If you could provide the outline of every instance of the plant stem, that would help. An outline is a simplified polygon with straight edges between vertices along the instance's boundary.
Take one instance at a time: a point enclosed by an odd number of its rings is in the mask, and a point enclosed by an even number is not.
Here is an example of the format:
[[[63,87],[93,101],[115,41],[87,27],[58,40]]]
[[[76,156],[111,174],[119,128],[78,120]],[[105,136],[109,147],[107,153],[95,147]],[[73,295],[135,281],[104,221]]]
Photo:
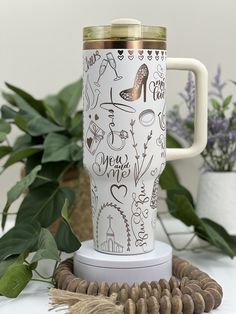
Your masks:
[[[46,283],[51,284],[53,283],[50,281],[45,280],[41,279],[37,279],[33,278],[33,279],[30,280],[33,281],[37,281]]]
[[[0,212],[0,215],[7,215],[5,216],[12,215],[17,215],[17,211],[16,213],[7,213],[7,214],[3,212]]]
[[[53,277],[51,276],[47,277],[42,275],[35,269],[34,270],[34,271],[37,275],[43,279],[50,279]]]
[[[54,267],[51,281],[52,283],[53,285],[54,283],[54,276],[57,266],[59,262],[60,261],[56,261]],[[62,253],[62,252],[60,250],[59,255],[60,258]]]

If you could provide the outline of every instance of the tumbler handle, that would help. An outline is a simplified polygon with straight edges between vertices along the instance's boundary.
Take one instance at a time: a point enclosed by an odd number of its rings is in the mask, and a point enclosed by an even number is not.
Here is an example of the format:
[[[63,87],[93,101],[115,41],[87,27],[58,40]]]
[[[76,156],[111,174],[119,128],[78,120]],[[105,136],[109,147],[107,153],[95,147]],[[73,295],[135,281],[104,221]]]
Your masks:
[[[196,94],[195,92],[196,105],[194,121],[194,138],[192,146],[188,148],[167,148],[166,153],[166,161],[188,158],[193,157],[201,153],[204,149],[207,143],[207,131],[208,95],[208,73],[205,66],[199,61],[195,59],[189,58],[167,58],[167,69],[172,70],[185,70],[192,71],[195,75]]]

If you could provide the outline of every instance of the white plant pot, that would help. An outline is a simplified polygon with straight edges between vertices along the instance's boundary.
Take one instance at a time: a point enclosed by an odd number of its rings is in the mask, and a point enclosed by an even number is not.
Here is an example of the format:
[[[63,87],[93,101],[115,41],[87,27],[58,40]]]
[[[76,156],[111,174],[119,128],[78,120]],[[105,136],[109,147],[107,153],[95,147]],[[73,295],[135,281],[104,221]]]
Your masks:
[[[202,174],[199,181],[197,201],[197,212],[199,216],[211,219],[220,224],[231,234],[236,235],[236,172],[207,172]]]

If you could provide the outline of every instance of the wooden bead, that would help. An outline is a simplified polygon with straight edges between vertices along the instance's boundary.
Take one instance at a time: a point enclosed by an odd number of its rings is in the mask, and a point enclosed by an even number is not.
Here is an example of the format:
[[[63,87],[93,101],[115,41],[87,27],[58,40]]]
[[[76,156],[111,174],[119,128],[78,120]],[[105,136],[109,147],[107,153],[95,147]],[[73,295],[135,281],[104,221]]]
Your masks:
[[[160,285],[158,281],[152,281],[150,284],[153,290],[155,288],[161,293],[162,290]]]
[[[135,302],[137,302],[138,298],[139,299],[140,292],[139,288],[138,291],[135,287],[131,287],[130,291],[130,295],[129,295],[131,299]]]
[[[109,291],[109,295],[111,295],[113,293],[118,293],[120,289],[119,284],[117,282],[113,282],[110,287]]]
[[[120,290],[118,296],[118,300],[121,304],[125,304],[125,303],[128,299],[129,298],[129,294],[127,290],[128,289],[124,289],[124,288]]]
[[[194,283],[188,283],[185,287],[192,289],[194,292],[201,292],[202,290],[200,286]]]
[[[205,312],[209,312],[214,308],[215,304],[214,298],[210,292],[203,290],[200,292],[204,300],[205,304]]]
[[[97,281],[94,281],[90,282],[90,283],[87,289],[87,294],[90,295],[95,295],[93,296],[97,295],[98,289],[98,283]]]
[[[199,292],[195,292],[191,295],[194,305],[194,314],[200,314],[204,313],[205,309],[205,304],[204,300],[202,296]]]
[[[140,293],[140,289],[141,289],[139,284],[137,283],[135,283],[130,287],[133,288],[137,291],[138,295]]]
[[[190,272],[189,271],[190,264],[187,262],[183,262],[178,266],[176,274],[178,277],[179,278],[184,278],[182,277],[186,276],[186,273]]]
[[[133,300],[132,299],[128,299],[125,304],[124,309],[124,313],[127,314],[136,314],[136,306]]]
[[[172,291],[172,296],[176,295],[181,296],[182,296],[182,293],[180,289],[178,288],[174,288]]]
[[[126,289],[129,293],[130,287],[129,285],[126,281],[125,284],[124,282],[120,288],[121,289]]]
[[[66,290],[72,292],[76,292],[77,288],[79,284],[82,280],[78,278],[75,278],[73,279],[68,283],[67,288]]]
[[[189,278],[187,277],[183,277],[180,282],[180,289],[181,291],[183,287],[189,282]]]
[[[137,308],[137,314],[146,314],[147,312],[147,304],[145,299],[144,298],[140,298],[137,302],[136,306]]]
[[[168,281],[164,279],[160,279],[159,282],[160,285],[162,290],[165,289],[166,289],[170,290],[170,286]]]
[[[170,290],[166,289],[165,288],[162,292],[161,296],[167,296],[170,300],[172,297]]]
[[[76,292],[82,293],[86,294],[87,290],[88,287],[90,282],[86,280],[82,280],[78,285]]]
[[[150,296],[152,293],[152,288],[149,282],[147,281],[143,281],[140,286],[140,288],[146,288]]]
[[[182,312],[183,305],[182,302],[181,297],[177,295],[175,295],[171,300],[171,314],[181,314]]]
[[[142,288],[139,295],[140,298],[147,299],[150,295],[147,289],[146,288]]]
[[[211,281],[210,283],[210,281],[208,282],[203,285],[203,289],[212,288],[217,290],[221,295],[222,298],[223,296],[223,291],[221,286],[216,282]]]
[[[68,276],[64,279],[64,283],[63,281],[62,284],[61,289],[63,290],[67,290],[67,288],[69,284],[72,280],[77,279],[80,281],[83,279],[76,278],[70,277],[72,276]]]
[[[159,311],[160,307],[159,303],[155,297],[154,296],[150,296],[147,301],[148,313],[151,314],[157,314]]]
[[[152,288],[152,294],[157,300],[159,302],[161,297],[161,293],[159,291],[159,289],[158,291],[155,287],[153,290]]]
[[[205,291],[208,291],[213,297],[215,302],[214,309],[218,307],[221,303],[222,302],[222,298],[219,292],[220,291],[215,290],[217,289],[210,288],[206,288]]]
[[[170,297],[164,296],[162,296],[160,302],[160,311],[159,309],[160,314],[171,314],[171,302],[169,298]]]
[[[194,303],[190,295],[186,294],[184,294],[183,296],[182,294],[181,301],[182,299],[183,308],[182,310],[183,314],[193,314],[194,312]]]
[[[62,289],[62,287],[63,283],[68,276],[70,276],[71,281],[72,280],[75,278],[76,278],[73,274],[62,273],[62,275],[61,273],[57,282],[57,288]]]
[[[192,295],[190,294],[194,293],[194,289],[193,291],[190,287],[186,286],[184,286],[181,290],[181,291],[183,294],[187,294]]]
[[[98,295],[101,295],[108,296],[109,290],[109,286],[107,282],[104,281],[102,282],[98,285]]]
[[[172,276],[169,281],[170,288],[171,292],[174,288],[178,288],[179,284],[178,283],[178,279],[177,281],[176,277]]]

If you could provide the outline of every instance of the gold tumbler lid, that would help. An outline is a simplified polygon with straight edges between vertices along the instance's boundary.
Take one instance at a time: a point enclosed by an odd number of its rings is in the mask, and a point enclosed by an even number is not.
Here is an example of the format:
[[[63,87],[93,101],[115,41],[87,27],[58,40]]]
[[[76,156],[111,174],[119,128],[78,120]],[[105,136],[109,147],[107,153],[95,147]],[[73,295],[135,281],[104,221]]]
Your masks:
[[[166,41],[166,28],[159,26],[150,26],[142,25],[140,21],[135,19],[121,18],[123,19],[117,19],[112,21],[110,25],[85,27],[83,30],[83,41],[109,40],[143,40]]]

